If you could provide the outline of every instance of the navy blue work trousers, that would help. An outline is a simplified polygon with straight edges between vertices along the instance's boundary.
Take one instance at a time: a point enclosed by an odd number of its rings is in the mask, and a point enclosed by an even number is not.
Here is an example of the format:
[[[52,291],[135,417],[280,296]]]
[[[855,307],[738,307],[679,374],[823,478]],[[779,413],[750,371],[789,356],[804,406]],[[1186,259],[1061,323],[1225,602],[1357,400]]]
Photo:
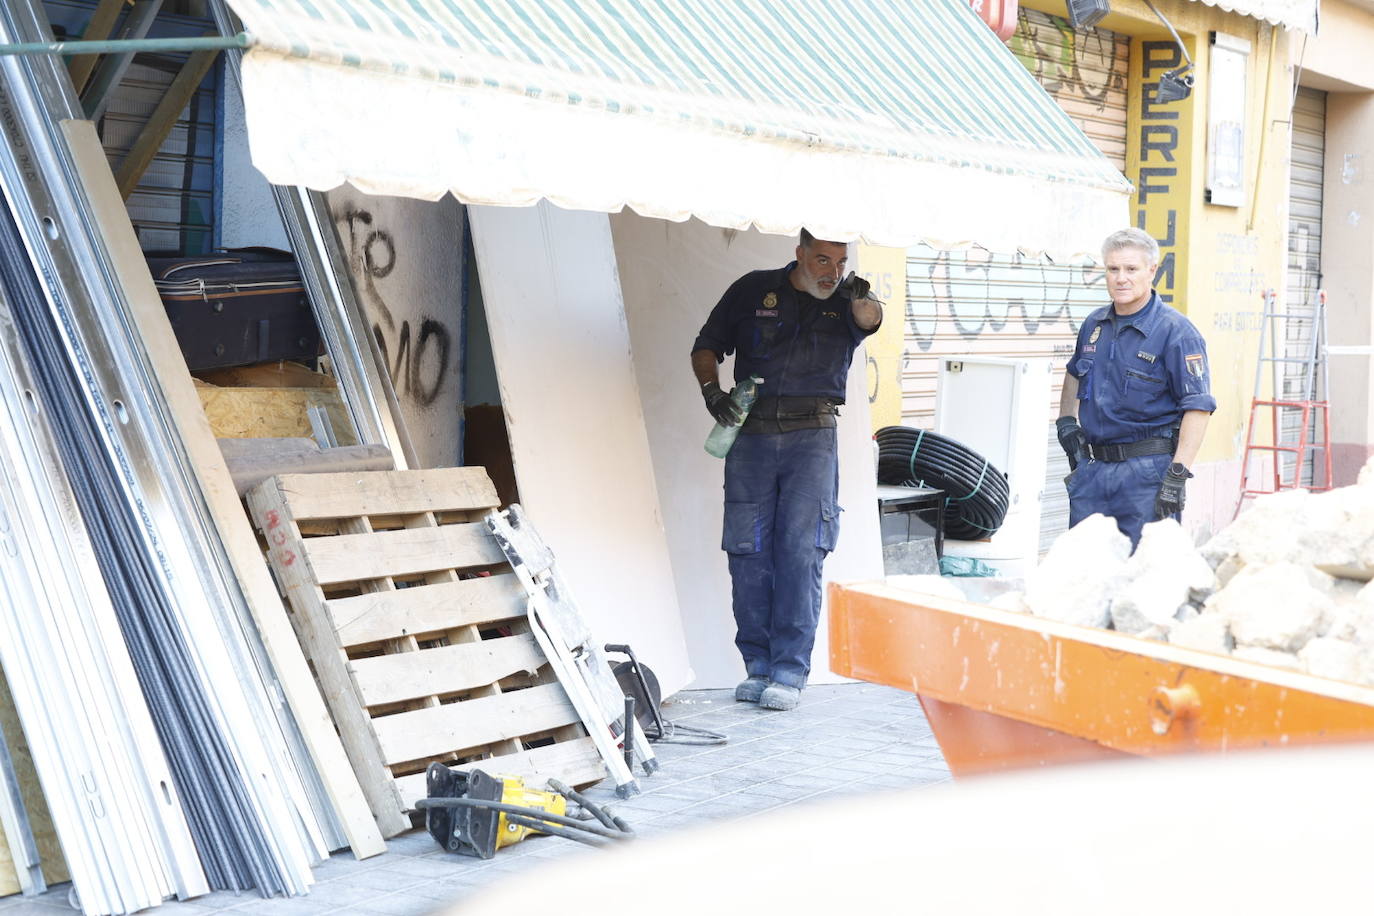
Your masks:
[[[748,675],[801,689],[806,683],[821,603],[822,562],[835,545],[839,530],[837,434],[835,428],[798,430],[782,433],[740,434],[727,457],[724,476],[725,502],[722,548],[727,552],[732,581],[733,609],[737,627],[736,644],[743,658]]]
[[[1138,543],[1143,525],[1155,520],[1154,513],[1155,500],[1168,468],[1174,459],[1170,454],[1133,457],[1121,462],[1094,460],[1080,464],[1068,479],[1067,486],[1070,499],[1070,528],[1092,514],[1099,513],[1113,518],[1121,532],[1130,538],[1133,550]]]

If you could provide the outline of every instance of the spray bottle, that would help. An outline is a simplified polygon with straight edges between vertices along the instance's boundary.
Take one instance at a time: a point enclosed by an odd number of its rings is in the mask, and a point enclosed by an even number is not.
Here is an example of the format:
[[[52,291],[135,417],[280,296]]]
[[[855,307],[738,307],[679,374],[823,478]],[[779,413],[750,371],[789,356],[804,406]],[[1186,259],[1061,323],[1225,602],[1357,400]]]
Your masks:
[[[743,415],[739,425],[724,426],[717,422],[705,441],[705,450],[714,457],[725,459],[742,427],[744,421],[757,398],[758,390],[765,380],[757,376],[751,376],[735,387],[729,396],[740,409]]]

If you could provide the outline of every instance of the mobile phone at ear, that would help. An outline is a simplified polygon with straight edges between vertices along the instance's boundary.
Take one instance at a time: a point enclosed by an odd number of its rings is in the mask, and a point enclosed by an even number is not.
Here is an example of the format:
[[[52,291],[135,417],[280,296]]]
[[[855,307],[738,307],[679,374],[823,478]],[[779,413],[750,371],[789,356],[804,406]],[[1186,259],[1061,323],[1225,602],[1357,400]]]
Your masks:
[[[852,270],[839,284],[838,289],[842,294],[851,299],[862,299],[867,297],[872,285],[865,279],[856,275]]]

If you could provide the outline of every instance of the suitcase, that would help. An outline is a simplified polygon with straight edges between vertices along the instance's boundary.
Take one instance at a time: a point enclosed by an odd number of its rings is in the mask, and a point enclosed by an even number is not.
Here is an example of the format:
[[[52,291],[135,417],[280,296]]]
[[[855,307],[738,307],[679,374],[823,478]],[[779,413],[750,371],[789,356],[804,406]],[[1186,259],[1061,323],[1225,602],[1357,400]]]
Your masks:
[[[299,271],[291,254],[268,249],[233,250],[191,258],[148,258],[148,263],[189,370],[227,368],[281,360],[299,360],[313,365],[320,352],[320,335],[302,285]]]

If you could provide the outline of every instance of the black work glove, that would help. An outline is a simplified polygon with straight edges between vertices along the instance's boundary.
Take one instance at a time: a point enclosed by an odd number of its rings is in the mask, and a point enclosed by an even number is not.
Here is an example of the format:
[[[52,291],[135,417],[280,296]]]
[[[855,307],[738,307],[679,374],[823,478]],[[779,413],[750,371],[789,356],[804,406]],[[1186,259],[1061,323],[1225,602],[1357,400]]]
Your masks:
[[[871,289],[871,283],[852,271],[840,282],[840,288],[851,300],[855,301],[867,298]]]
[[[727,393],[722,390],[717,382],[709,382],[702,387],[702,393],[708,410],[715,420],[723,426],[727,427],[741,425],[746,415]]]
[[[1059,417],[1056,423],[1057,437],[1068,458],[1071,471],[1076,469],[1078,464],[1088,459],[1088,441],[1076,418],[1071,416]]]
[[[1159,489],[1154,506],[1154,517],[1156,521],[1161,520],[1182,512],[1185,504],[1185,481],[1193,476],[1185,466],[1175,461],[1168,469]]]

